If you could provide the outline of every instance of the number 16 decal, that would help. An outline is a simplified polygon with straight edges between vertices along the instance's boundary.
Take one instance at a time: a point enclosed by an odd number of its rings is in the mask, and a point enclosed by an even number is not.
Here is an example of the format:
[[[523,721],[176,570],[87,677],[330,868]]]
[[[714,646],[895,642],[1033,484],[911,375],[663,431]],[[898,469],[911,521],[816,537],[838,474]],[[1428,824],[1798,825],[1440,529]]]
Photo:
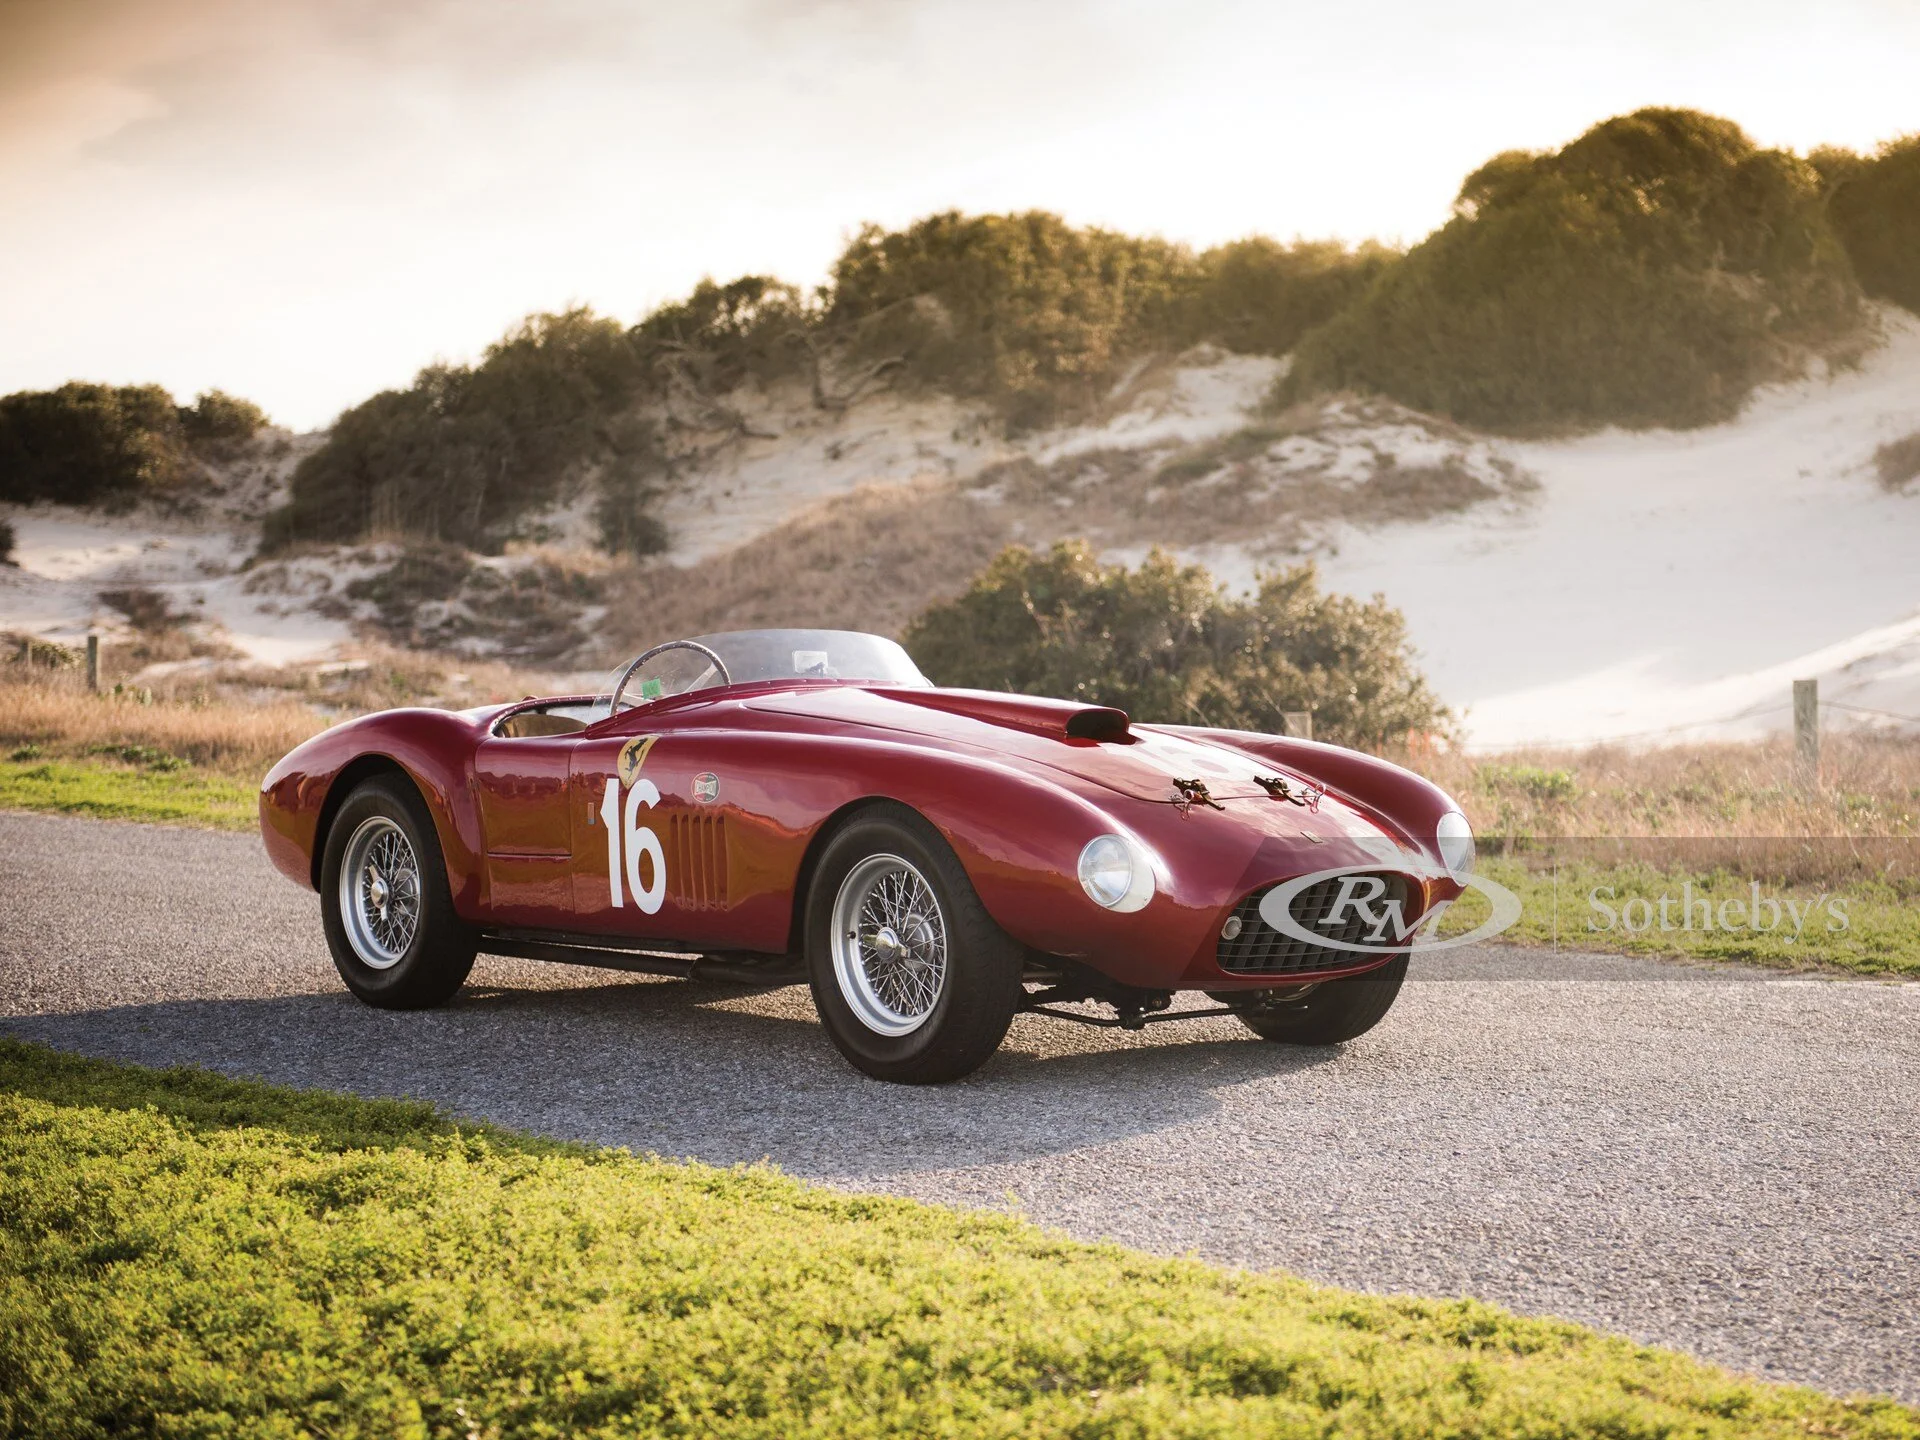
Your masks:
[[[649,779],[635,778],[621,806],[619,777],[608,777],[599,813],[608,834],[608,872],[611,905],[616,908],[624,907],[624,889],[631,889],[635,904],[646,914],[656,914],[662,907],[666,889],[664,848],[653,829],[638,824],[642,805],[650,809],[661,799],[656,786]],[[652,860],[650,884],[643,886],[640,861],[644,855]]]

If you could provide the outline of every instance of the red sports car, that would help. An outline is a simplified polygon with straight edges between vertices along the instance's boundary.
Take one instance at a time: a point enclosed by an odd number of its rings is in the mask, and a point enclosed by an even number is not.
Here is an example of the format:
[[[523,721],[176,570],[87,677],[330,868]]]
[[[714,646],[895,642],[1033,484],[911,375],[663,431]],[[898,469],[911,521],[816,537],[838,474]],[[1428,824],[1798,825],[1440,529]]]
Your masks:
[[[1231,1013],[1267,1040],[1335,1044],[1375,1026],[1399,991],[1413,934],[1462,891],[1474,845],[1459,806],[1425,779],[1369,755],[1297,739],[1131,722],[1122,710],[1072,702],[931,686],[898,644],[868,634],[766,629],[673,641],[642,653],[599,694],[536,699],[460,712],[401,708],[337,725],[295,749],[262,782],[261,829],[275,865],[322,896],[326,940],[346,985],[368,1004],[397,1009],[442,1005],[460,989],[478,952],[770,986],[809,982],[821,1020],[845,1057],[871,1077],[908,1082],[950,1081],[982,1065],[1022,1010],[1131,1029],[1154,1020]],[[1216,1008],[1167,1012],[1180,989],[1209,992]]]

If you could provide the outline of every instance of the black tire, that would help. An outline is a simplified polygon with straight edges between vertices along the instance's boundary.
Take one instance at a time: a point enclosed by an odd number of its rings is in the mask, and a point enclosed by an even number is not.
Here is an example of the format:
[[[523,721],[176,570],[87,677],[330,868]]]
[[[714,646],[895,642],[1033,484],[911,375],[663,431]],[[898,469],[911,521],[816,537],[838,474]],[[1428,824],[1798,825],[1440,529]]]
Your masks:
[[[911,1084],[940,1084],[974,1071],[997,1049],[1022,1001],[1023,950],[989,917],[952,849],[932,826],[905,806],[889,803],[857,812],[827,841],[808,891],[805,928],[805,951],[815,1005],[831,1040],[852,1065],[875,1079]],[[932,893],[944,931],[945,973],[931,1006],[907,1034],[886,1034],[873,1027],[844,992],[834,949],[835,911],[851,875],[881,863],[881,856],[907,861]]]
[[[1296,1001],[1263,999],[1262,992],[1220,997],[1235,1007],[1240,1020],[1257,1035],[1272,1042],[1312,1046],[1334,1045],[1349,1041],[1371,1030],[1385,1017],[1398,995],[1407,973],[1408,957],[1403,953],[1386,965],[1365,974],[1323,982]]]
[[[363,1002],[382,1009],[409,1010],[437,1007],[448,1002],[462,987],[474,962],[479,935],[455,913],[435,827],[422,799],[405,777],[382,776],[360,784],[340,806],[329,829],[321,874],[324,930],[334,963],[350,991]],[[418,906],[411,934],[392,960],[374,964],[364,927],[346,908],[354,902],[343,894],[342,872],[357,837],[384,834],[383,824],[397,830],[411,848],[418,882],[411,889]],[[404,884],[404,867],[395,885]]]

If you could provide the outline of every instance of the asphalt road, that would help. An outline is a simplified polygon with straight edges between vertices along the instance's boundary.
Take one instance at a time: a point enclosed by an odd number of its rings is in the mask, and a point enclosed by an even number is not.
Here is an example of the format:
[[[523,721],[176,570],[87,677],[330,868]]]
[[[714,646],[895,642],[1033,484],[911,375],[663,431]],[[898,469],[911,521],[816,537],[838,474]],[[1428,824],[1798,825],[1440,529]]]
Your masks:
[[[724,1163],[769,1158],[792,1173],[850,1187],[1023,1212],[1076,1235],[1299,1274],[1364,1290],[1476,1295],[1528,1313],[1561,1315],[1778,1379],[1920,1399],[1920,986],[1820,981],[1537,951],[1454,952],[1419,971],[1382,1027],[1342,1050],[1289,1050],[1255,1041],[1231,1021],[1165,1026],[1133,1036],[1023,1017],[1000,1055],[968,1082],[929,1091],[861,1079],[831,1050],[801,989],[744,997],[727,989],[483,958],[460,1001],[442,1012],[394,1016],[359,1006],[338,985],[320,937],[317,899],[272,873],[251,837],[0,813],[0,1033],[146,1064],[190,1063],[296,1085],[429,1098],[458,1112],[551,1134]]]

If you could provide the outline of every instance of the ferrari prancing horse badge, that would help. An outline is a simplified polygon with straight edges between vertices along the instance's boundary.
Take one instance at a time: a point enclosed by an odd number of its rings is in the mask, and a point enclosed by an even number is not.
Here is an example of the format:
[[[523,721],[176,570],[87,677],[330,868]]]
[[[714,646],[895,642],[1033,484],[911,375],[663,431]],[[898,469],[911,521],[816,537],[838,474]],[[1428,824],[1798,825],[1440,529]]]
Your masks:
[[[630,788],[643,767],[648,754],[658,736],[632,738],[622,746],[617,759],[616,769],[621,785]]]

